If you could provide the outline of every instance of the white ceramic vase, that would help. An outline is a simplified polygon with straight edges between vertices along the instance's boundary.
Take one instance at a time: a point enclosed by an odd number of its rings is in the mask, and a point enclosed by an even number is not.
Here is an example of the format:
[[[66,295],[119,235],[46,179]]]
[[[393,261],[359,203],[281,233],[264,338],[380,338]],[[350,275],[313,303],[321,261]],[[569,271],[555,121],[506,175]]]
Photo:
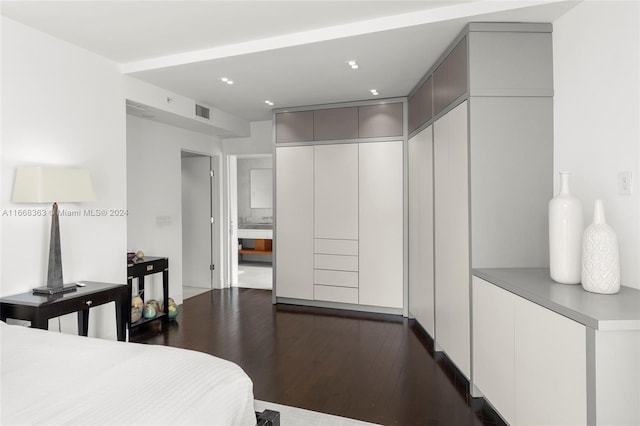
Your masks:
[[[583,220],[582,206],[580,201],[569,192],[569,172],[560,172],[561,182],[560,192],[549,202],[549,239],[550,273],[552,279],[558,283],[567,284],[579,284],[581,280],[581,264],[582,248]]]
[[[615,232],[606,222],[603,204],[601,200],[595,200],[595,206],[593,223],[584,231],[583,240],[582,271],[582,286],[586,291],[603,294],[614,294],[620,292],[620,273],[618,240]]]

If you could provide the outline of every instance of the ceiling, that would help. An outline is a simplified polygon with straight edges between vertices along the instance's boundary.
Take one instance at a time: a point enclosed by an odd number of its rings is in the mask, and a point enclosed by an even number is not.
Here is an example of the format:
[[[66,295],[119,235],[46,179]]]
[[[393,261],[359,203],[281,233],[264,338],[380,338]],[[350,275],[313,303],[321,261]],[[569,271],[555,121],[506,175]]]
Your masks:
[[[7,17],[94,52],[120,64],[124,73],[250,121],[271,119],[271,108],[277,108],[371,99],[370,89],[377,89],[380,98],[406,96],[467,22],[552,22],[575,5],[576,1],[518,0],[488,1],[360,1],[117,1],[3,1],[0,10]],[[360,68],[352,70],[345,62],[356,59]],[[220,81],[221,76],[233,79],[233,86]],[[274,102],[274,107],[264,104],[265,99]]]

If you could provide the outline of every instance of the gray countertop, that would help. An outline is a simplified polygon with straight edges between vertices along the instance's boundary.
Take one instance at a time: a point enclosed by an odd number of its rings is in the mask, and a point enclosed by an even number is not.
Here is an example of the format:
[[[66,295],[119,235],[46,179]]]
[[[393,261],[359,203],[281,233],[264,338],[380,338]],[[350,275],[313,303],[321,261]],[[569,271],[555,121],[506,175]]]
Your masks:
[[[567,285],[554,282],[550,277],[549,270],[544,268],[505,268],[503,269],[473,269],[474,275],[508,291],[594,329],[603,330],[640,330],[640,290],[634,288],[622,286],[620,292],[614,295],[606,295],[591,293],[584,290],[581,285]]]

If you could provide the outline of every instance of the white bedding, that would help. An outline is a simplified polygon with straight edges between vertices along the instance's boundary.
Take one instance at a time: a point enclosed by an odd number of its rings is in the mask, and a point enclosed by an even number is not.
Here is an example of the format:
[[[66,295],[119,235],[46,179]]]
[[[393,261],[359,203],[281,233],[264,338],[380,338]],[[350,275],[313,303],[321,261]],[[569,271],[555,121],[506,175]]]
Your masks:
[[[1,367],[0,397],[1,401],[0,424],[5,425],[24,424],[123,425],[127,424],[168,425],[206,424],[211,425],[256,425],[252,382],[238,365],[203,353],[169,347],[130,343],[76,336],[6,324],[0,321]]]

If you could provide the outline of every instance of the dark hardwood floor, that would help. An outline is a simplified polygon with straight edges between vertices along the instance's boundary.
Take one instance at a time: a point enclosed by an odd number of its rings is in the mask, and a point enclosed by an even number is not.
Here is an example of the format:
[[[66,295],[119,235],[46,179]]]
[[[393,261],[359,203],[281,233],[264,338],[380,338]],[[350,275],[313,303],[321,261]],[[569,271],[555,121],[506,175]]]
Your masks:
[[[176,321],[163,326],[160,322],[150,323],[133,331],[131,341],[185,348],[204,352],[238,363],[254,382],[254,397],[258,399],[388,425],[472,425],[495,424],[490,412],[483,410],[482,404],[468,396],[465,380],[459,380],[455,371],[442,356],[434,356],[430,343],[414,321],[392,315],[370,314],[339,310],[271,304],[271,291],[235,288],[212,291],[186,300]]]

